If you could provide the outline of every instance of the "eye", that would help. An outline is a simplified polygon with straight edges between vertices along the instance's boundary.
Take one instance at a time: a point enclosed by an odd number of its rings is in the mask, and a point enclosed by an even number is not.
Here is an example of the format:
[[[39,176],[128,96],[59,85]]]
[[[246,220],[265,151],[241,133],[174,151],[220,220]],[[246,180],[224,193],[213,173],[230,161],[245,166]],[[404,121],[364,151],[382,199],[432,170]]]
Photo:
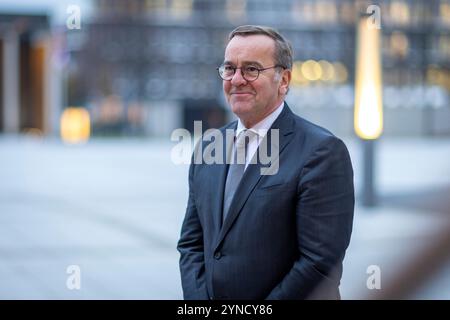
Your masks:
[[[233,71],[234,71],[234,67],[230,65],[225,65],[224,67],[223,65],[223,70],[228,72]]]
[[[248,66],[244,69],[248,72],[253,72],[251,73],[256,72],[258,71],[258,68],[254,66]]]

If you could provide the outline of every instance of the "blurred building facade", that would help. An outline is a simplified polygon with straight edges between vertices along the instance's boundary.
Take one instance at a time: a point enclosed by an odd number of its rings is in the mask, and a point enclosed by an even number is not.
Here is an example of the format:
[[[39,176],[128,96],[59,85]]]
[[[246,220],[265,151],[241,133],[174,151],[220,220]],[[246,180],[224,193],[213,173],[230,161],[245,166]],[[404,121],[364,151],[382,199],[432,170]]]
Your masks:
[[[12,133],[27,132],[40,135],[52,132],[52,120],[60,108],[52,100],[52,86],[50,77],[51,39],[48,16],[37,14],[28,14],[0,13],[0,132]]]
[[[342,0],[127,0],[93,0],[94,14],[89,21],[84,21],[81,30],[65,30],[64,51],[68,61],[64,66],[63,107],[78,106],[87,108],[91,114],[95,134],[167,135],[176,127],[192,128],[192,120],[204,120],[204,128],[220,126],[232,117],[223,98],[221,81],[215,69],[222,61],[228,33],[238,24],[261,24],[273,26],[282,32],[292,43],[295,53],[292,85],[287,100],[296,112],[331,129],[338,134],[351,135],[353,130],[353,98],[355,35],[355,26],[359,13],[364,12],[371,4],[380,7],[381,17],[385,120],[385,133],[396,135],[431,135],[450,134],[450,0],[398,0],[376,1]],[[2,107],[3,124],[5,122],[6,108]]]

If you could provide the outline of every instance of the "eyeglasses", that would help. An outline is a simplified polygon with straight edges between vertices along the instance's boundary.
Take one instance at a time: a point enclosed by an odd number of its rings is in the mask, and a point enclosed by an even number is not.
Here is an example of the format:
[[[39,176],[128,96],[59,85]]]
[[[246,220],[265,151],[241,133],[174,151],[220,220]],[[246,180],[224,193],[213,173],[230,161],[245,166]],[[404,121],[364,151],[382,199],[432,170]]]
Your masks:
[[[260,68],[251,65],[240,67],[239,68],[231,65],[226,64],[222,64],[221,66],[217,68],[220,77],[224,80],[228,81],[232,79],[237,69],[241,69],[241,74],[244,79],[249,82],[254,81],[259,77],[260,72],[270,69],[275,68],[281,68],[285,69],[282,65],[277,65],[265,68]]]

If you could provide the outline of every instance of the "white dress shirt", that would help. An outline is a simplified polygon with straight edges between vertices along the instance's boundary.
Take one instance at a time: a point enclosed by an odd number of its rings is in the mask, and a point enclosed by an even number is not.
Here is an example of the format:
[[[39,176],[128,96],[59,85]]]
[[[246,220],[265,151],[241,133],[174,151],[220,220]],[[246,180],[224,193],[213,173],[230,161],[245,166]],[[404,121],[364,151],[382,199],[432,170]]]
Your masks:
[[[239,118],[236,130],[236,137],[238,137],[241,132],[247,129],[257,134],[257,139],[250,139],[248,146],[248,151],[246,156],[245,165],[245,170],[255,154],[257,150],[259,145],[271,127],[274,122],[278,117],[281,113],[284,107],[284,100],[274,111],[265,118],[250,128],[246,128]]]

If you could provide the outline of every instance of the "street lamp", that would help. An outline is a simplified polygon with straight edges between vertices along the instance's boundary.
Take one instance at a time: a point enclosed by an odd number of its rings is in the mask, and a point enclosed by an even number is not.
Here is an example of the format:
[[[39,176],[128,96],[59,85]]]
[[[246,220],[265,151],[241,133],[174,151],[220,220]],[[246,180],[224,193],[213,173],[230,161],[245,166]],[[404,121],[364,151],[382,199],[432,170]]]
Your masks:
[[[90,119],[89,112],[83,108],[69,107],[64,110],[61,117],[60,123],[60,127],[61,137],[64,142],[70,144],[75,144],[87,142],[90,136]]]
[[[354,128],[357,135],[362,140],[363,146],[363,163],[364,167],[363,178],[363,191],[362,204],[366,206],[374,206],[376,202],[374,183],[374,152],[375,142],[381,135],[383,128],[382,87],[380,46],[380,31],[379,26],[372,24],[371,14],[362,14],[358,22],[357,31],[356,65],[355,74],[355,97],[354,120]]]

